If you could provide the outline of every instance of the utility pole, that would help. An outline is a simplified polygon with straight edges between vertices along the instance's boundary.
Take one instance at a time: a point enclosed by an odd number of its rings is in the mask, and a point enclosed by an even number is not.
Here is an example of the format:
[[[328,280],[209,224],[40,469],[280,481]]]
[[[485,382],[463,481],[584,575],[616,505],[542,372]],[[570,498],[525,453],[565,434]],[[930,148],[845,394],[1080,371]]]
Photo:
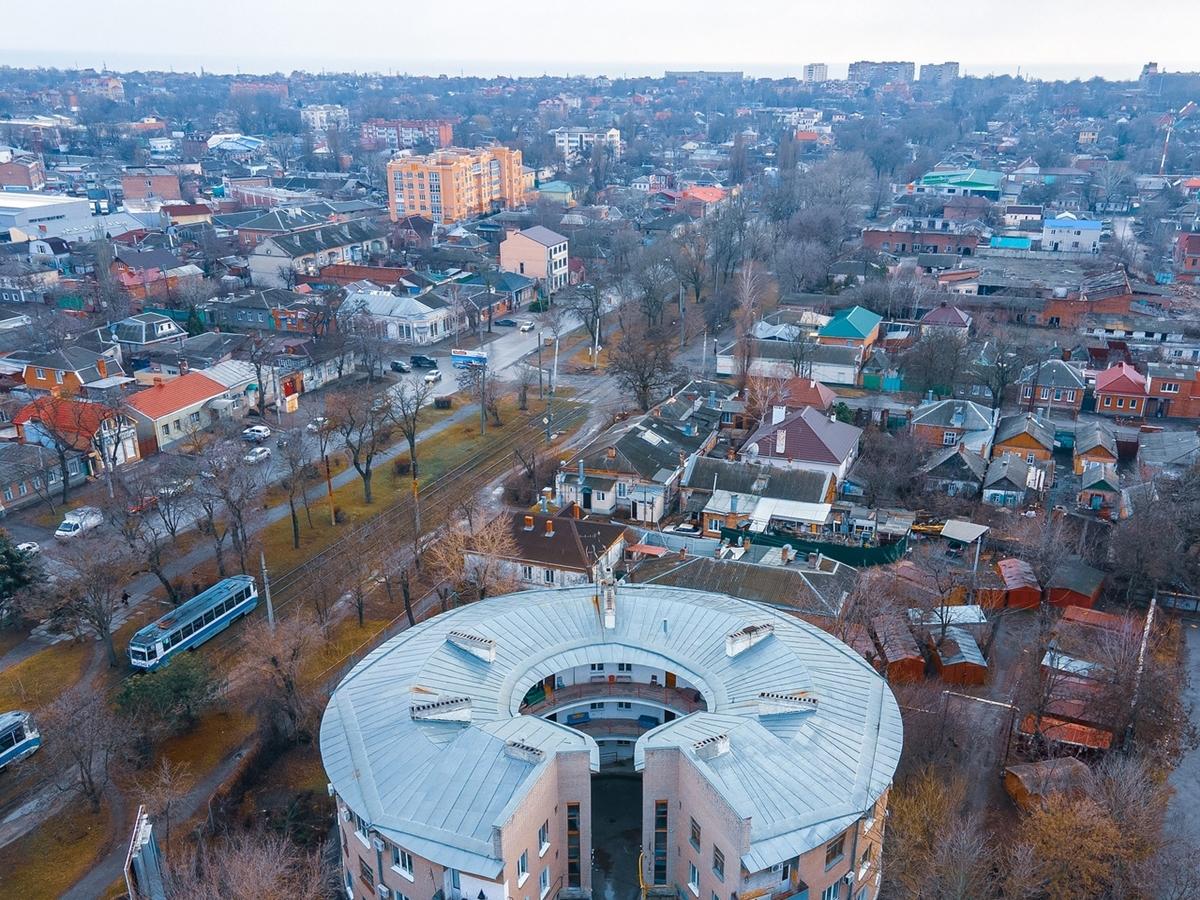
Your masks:
[[[260,557],[263,588],[269,626],[273,632],[275,628],[275,620],[273,607],[271,597],[268,573],[265,561],[265,552],[260,549]]]
[[[1123,749],[1128,754],[1132,747],[1134,732],[1134,719],[1139,701],[1142,680],[1149,638],[1156,609],[1157,601],[1157,589],[1155,589],[1146,617],[1138,655],[1138,661],[1130,706],[1130,721],[1124,736]]]
[[[323,456],[327,489],[327,495],[329,506],[330,520],[331,526],[336,526],[336,515],[331,475],[331,469],[327,451]]]
[[[419,570],[420,564],[420,558],[419,551],[421,535],[421,518],[419,488],[419,482],[414,472],[411,483],[412,496],[413,500],[414,519],[413,548],[414,562]]]
[[[539,330],[537,340],[538,344],[537,348],[538,364],[539,388],[539,400],[544,400],[545,396],[543,386],[542,350],[544,341],[543,336],[543,332]]]
[[[684,349],[686,332],[685,325],[685,300],[684,287],[681,281],[679,286],[678,295],[678,313],[680,330],[679,339],[679,348],[681,352]]]
[[[707,377],[707,327],[705,327],[702,339],[702,356],[701,377]]]
[[[480,433],[482,437],[486,432],[486,392],[487,368],[486,363],[480,367],[478,380],[479,386],[480,422]]]

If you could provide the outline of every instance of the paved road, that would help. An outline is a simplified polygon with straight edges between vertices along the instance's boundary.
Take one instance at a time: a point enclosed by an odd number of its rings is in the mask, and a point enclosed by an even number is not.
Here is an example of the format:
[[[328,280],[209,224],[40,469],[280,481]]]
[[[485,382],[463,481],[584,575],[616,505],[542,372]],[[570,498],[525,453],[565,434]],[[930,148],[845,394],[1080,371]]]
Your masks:
[[[1170,784],[1175,791],[1167,811],[1166,830],[1169,835],[1191,846],[1200,846],[1200,804],[1196,803],[1200,795],[1200,747],[1190,752],[1171,775]],[[1200,624],[1193,620],[1184,620],[1187,667],[1190,681],[1185,696],[1185,702],[1190,706],[1190,717],[1193,723],[1200,727]]]

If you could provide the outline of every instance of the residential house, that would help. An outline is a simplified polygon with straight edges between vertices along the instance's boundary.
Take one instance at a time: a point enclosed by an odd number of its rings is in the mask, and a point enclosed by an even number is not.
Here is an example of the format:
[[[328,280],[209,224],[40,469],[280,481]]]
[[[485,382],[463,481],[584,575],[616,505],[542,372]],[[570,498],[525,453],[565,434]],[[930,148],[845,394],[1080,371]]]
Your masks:
[[[981,491],[988,466],[988,460],[960,443],[937,450],[921,467],[927,488],[953,496],[975,497]]]
[[[328,217],[300,206],[281,206],[266,211],[258,210],[253,217],[235,220],[229,223],[241,249],[249,251],[268,238],[306,231],[316,230],[329,224]]]
[[[1200,418],[1200,367],[1182,363],[1165,363],[1151,362],[1147,366],[1149,409],[1157,417]]]
[[[959,308],[943,303],[923,315],[919,320],[920,328],[922,335],[948,336],[953,338],[960,336],[964,339],[968,333],[973,320],[969,314]]]
[[[249,267],[254,284],[264,287],[291,287],[299,276],[317,276],[322,267],[343,263],[358,263],[387,249],[382,230],[357,220],[315,229],[293,232],[264,239],[249,255]]]
[[[355,372],[360,356],[357,350],[345,342],[322,337],[307,337],[287,336],[272,339],[271,369],[278,386],[278,392],[288,411],[294,411],[293,400],[301,394],[319,389]]]
[[[44,391],[66,396],[75,396],[83,394],[87,386],[103,382],[107,379],[124,375],[120,363],[112,358],[117,353],[105,354],[75,345],[68,345],[50,352],[25,355],[22,377],[29,390]]]
[[[552,295],[568,284],[568,239],[543,226],[537,225],[511,234],[501,242],[499,249],[499,261],[502,270],[528,276],[537,280],[546,294]]]
[[[0,516],[40,501],[50,494],[61,491],[61,464],[57,453],[37,444],[30,443],[0,442]],[[87,468],[81,455],[69,451],[67,461],[68,485],[73,487],[83,483],[87,476]]]
[[[837,394],[819,381],[810,377],[793,377],[786,380],[780,387],[780,394],[785,405],[790,409],[810,407],[827,413],[837,400]]]
[[[1144,479],[1150,480],[1158,476],[1179,477],[1200,461],[1200,436],[1194,431],[1180,431],[1144,432],[1139,434],[1139,445],[1137,453],[1138,469]]]
[[[914,438],[928,446],[953,447],[961,444],[984,459],[990,455],[996,420],[997,411],[968,400],[948,399],[924,403],[914,412],[910,421],[910,429]]]
[[[1026,505],[1029,495],[1030,465],[1021,457],[1014,453],[1005,453],[990,462],[983,482],[982,493],[983,502],[990,505],[1013,508]]]
[[[1131,365],[1123,362],[1097,374],[1095,386],[1096,411],[1103,415],[1136,417],[1141,418],[1145,417],[1148,397],[1148,387],[1146,377]]]
[[[699,425],[691,419],[681,422],[650,415],[620,423],[599,436],[576,457],[577,472],[560,471],[556,478],[556,494],[560,506],[576,502],[584,512],[626,516],[636,522],[656,523],[676,508],[681,480],[690,458],[706,453],[715,444],[717,428]]]
[[[1085,380],[1079,368],[1059,359],[1051,359],[1024,368],[1017,380],[1021,407],[1030,408],[1069,410],[1073,415],[1077,415],[1082,405],[1086,390]]]
[[[621,563],[628,542],[624,526],[591,519],[579,519],[569,515],[522,514],[518,512],[500,514],[507,519],[515,550],[514,555],[499,560],[504,573],[516,579],[523,588],[566,587],[598,582]],[[483,562],[477,550],[471,549],[465,553],[468,569]]]
[[[344,323],[352,317],[361,317],[371,322],[378,334],[391,340],[416,346],[428,346],[445,339],[458,331],[453,304],[440,292],[426,291],[415,296],[382,289],[368,282],[361,282],[350,286],[338,312],[339,320]]]
[[[22,407],[13,418],[18,441],[27,444],[35,444],[54,450],[66,448],[83,461],[85,474],[101,474],[111,463],[118,467],[140,460],[140,454],[134,422],[127,414],[112,406],[61,397],[43,396]]]
[[[1094,568],[1077,556],[1068,556],[1058,565],[1048,581],[1047,588],[1049,602],[1057,606],[1081,606],[1089,609],[1093,607],[1098,599],[1103,586],[1105,577],[1103,572]]]
[[[855,346],[809,345],[804,349],[802,358],[797,358],[796,351],[791,342],[778,340],[751,340],[748,372],[750,376],[784,379],[803,376],[825,384],[854,386],[857,382],[863,352]],[[717,372],[721,375],[738,375],[742,364],[742,342],[734,341],[719,350],[717,357]]]
[[[193,437],[218,419],[230,415],[240,406],[240,402],[230,398],[224,385],[200,373],[192,372],[170,380],[158,379],[149,387],[130,396],[127,401],[128,410],[135,423],[143,457],[186,438]],[[231,401],[220,405],[220,400]]]
[[[149,249],[135,250],[117,245],[111,265],[111,270],[123,289],[135,300],[176,297],[200,285],[203,280],[203,271],[196,265],[182,261],[169,251],[161,249]]]
[[[180,179],[178,174],[163,166],[142,166],[140,167],[127,167],[123,170],[120,180],[123,195],[127,203],[144,203],[155,200],[160,204],[164,201],[182,201]]]
[[[810,407],[791,413],[780,407],[775,407],[770,421],[762,423],[742,447],[740,453],[742,459],[751,461],[760,460],[772,465],[830,473],[838,483],[843,480],[857,456],[862,429],[841,422]]]
[[[1200,282],[1200,231],[1180,233],[1176,240],[1176,245],[1174,250],[1175,272],[1176,279],[1181,282],[1192,283]]]
[[[998,458],[1010,453],[1020,455],[1027,463],[1051,461],[1055,444],[1055,428],[1049,421],[1031,413],[1019,413],[1012,415],[1004,416],[998,421],[992,452],[993,458]]]
[[[840,310],[824,325],[818,330],[817,339],[819,344],[828,345],[854,347],[864,354],[879,337],[882,317],[860,306],[855,306]]]
[[[1115,465],[1111,464],[1090,465],[1082,474],[1081,488],[1076,497],[1078,506],[1100,517],[1113,520],[1126,518],[1132,512],[1120,485],[1120,481]]]
[[[1115,433],[1107,423],[1096,421],[1090,421],[1077,428],[1073,450],[1073,467],[1075,475],[1081,475],[1089,467],[1115,465],[1118,458]]]
[[[1043,251],[1099,254],[1101,234],[1103,226],[1100,221],[1081,219],[1068,212],[1043,221],[1041,245]]]
[[[1003,189],[1004,175],[1000,172],[974,168],[959,170],[934,170],[926,174],[917,182],[908,186],[910,192],[917,194],[934,194],[947,197],[968,196],[982,197],[994,202],[999,200]]]
[[[719,538],[722,527],[735,527],[748,517],[757,498],[812,504],[828,503],[834,498],[835,486],[831,474],[819,471],[786,469],[766,464],[698,456],[689,462],[681,482],[680,495],[682,511],[693,521],[698,523],[706,536]],[[709,510],[710,501],[717,492],[724,492],[728,506],[730,496],[746,497],[739,510],[729,510],[731,518]]]
[[[37,155],[7,146],[0,146],[0,190],[13,191],[42,191],[46,183],[46,174],[42,161]]]
[[[285,332],[308,334],[321,333],[329,327],[332,315],[327,304],[308,295],[282,288],[269,288],[261,291],[212,299],[204,307],[209,316],[211,324],[221,328],[255,331]]]
[[[538,184],[536,188],[536,194],[540,200],[561,205],[565,207],[573,207],[576,203],[575,188],[570,183],[559,180],[553,180]]]

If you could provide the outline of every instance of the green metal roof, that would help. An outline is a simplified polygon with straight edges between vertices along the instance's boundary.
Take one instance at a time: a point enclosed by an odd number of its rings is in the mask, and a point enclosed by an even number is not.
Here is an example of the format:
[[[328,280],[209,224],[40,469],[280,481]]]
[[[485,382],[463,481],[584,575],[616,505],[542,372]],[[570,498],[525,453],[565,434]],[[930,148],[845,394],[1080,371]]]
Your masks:
[[[882,317],[860,306],[854,306],[840,311],[824,326],[818,332],[821,337],[849,338],[854,339],[865,339],[882,323]]]
[[[922,185],[951,185],[959,187],[999,190],[1002,184],[1004,177],[1003,173],[994,171],[979,169],[967,169],[969,170],[933,171],[925,174],[920,181]]]

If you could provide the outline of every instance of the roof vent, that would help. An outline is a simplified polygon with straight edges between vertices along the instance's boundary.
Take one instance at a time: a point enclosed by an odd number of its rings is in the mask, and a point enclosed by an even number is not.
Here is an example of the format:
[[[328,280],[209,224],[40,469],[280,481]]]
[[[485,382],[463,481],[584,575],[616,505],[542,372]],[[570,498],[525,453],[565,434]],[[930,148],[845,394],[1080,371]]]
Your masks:
[[[413,720],[426,721],[471,722],[471,699],[467,697],[444,697],[434,701],[423,703],[415,703],[410,706],[410,715]]]
[[[730,657],[735,657],[773,634],[774,626],[765,622],[764,624],[750,625],[726,635],[726,654]]]
[[[726,754],[731,750],[728,733],[721,733],[698,741],[693,744],[693,749],[698,759],[710,760]]]
[[[538,748],[520,741],[513,740],[506,743],[504,750],[505,754],[511,758],[535,764],[541,763],[545,757],[545,752]]]
[[[461,630],[451,630],[446,637],[447,642],[489,663],[495,662],[496,644],[494,640]]]
[[[781,692],[771,691],[763,691],[758,694],[758,713],[760,717],[766,716],[790,714],[814,711],[818,705],[817,698],[804,691]]]

